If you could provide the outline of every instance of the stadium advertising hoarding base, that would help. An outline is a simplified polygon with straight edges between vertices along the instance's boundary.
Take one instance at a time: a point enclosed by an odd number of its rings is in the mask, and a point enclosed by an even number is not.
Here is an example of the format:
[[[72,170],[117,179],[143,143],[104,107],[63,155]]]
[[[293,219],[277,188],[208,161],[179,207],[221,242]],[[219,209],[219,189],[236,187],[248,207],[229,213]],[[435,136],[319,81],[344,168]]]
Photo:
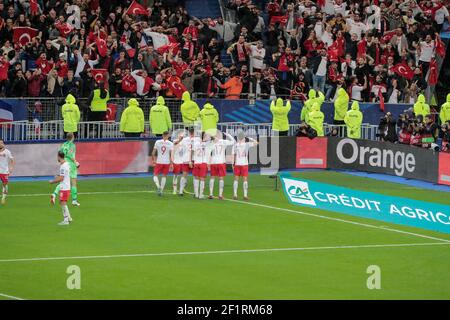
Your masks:
[[[439,153],[432,150],[406,145],[375,141],[365,140],[355,140],[347,138],[332,138],[328,138],[327,153],[327,167],[333,169],[348,169],[394,175],[401,177],[424,180],[436,183],[438,174],[438,165]]]
[[[100,174],[139,173],[148,171],[148,149],[149,145],[147,141],[115,141],[111,142],[76,142],[77,153],[76,156],[77,160],[80,164],[79,175]],[[37,144],[12,144],[7,146],[13,154],[16,161],[16,165],[13,176],[47,176],[54,175],[58,172],[57,153],[61,143],[51,143]]]
[[[282,175],[281,178],[284,192],[290,203],[319,209],[347,214],[360,217],[372,219],[446,233],[450,234],[450,206],[391,196],[362,191],[306,180],[293,178],[287,175]]]

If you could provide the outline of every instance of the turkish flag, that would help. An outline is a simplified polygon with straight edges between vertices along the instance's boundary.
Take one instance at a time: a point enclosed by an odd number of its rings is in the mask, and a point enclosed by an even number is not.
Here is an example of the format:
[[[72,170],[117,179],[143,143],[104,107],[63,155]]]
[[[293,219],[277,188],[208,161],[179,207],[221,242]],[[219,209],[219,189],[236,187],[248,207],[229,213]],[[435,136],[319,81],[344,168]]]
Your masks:
[[[20,46],[24,46],[31,41],[32,38],[37,36],[39,31],[36,29],[28,27],[14,27],[13,30],[13,39],[14,43],[18,43]]]
[[[182,83],[180,78],[177,76],[170,76],[166,81],[168,85],[168,87],[177,98],[181,98],[183,93],[187,90],[183,83]]]
[[[115,121],[117,110],[117,105],[112,103],[108,103],[107,106],[107,110],[105,118],[106,121]]]
[[[407,63],[403,62],[397,64],[392,67],[392,71],[401,76],[409,80],[411,80],[414,76],[414,71],[409,67]]]
[[[65,23],[62,23],[58,21],[59,22],[55,22],[55,26],[58,30],[59,31],[61,36],[65,38],[74,30],[74,27],[68,23],[64,22]]]
[[[39,6],[37,0],[30,0],[30,11],[31,15],[38,15],[39,11]]]
[[[106,78],[107,73],[107,69],[91,69],[91,72],[94,79],[97,83],[103,82],[105,85],[106,87],[107,83]]]
[[[173,43],[173,42],[166,45],[162,46],[157,49],[157,52],[161,54],[162,55],[166,52],[170,52],[168,51],[172,50],[172,54],[175,56],[178,52],[179,48],[179,44],[177,43]]]
[[[130,74],[128,74],[123,77],[121,86],[122,90],[128,93],[136,93],[137,86],[136,81]]]
[[[282,26],[286,24],[288,20],[288,17],[286,16],[272,16],[270,22],[270,24],[277,24],[275,23],[279,22],[281,26],[282,24]]]
[[[148,11],[141,5],[136,1],[134,0],[131,4],[129,8],[126,10],[126,14],[129,15],[144,15],[148,16]]]
[[[438,35],[437,37],[436,35],[436,41],[435,50],[436,52],[439,56],[444,57],[446,52],[446,48],[443,42]]]
[[[396,33],[395,29],[394,31],[391,31],[387,32],[382,36],[381,41],[382,43],[386,43],[389,42]]]
[[[106,41],[103,39],[99,37],[98,36],[95,40],[96,45],[97,47],[98,53],[101,57],[105,57],[107,54],[107,48]]]
[[[437,84],[438,80],[437,65],[435,58],[430,61],[429,67],[428,78],[428,82],[430,85],[434,85]]]

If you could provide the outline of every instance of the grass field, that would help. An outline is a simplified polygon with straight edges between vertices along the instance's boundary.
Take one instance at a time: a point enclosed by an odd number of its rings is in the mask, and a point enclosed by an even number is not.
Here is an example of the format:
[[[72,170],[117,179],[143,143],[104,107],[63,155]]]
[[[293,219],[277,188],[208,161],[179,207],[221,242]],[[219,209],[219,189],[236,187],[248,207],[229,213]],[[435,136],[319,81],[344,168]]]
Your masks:
[[[11,183],[8,203],[0,209],[0,299],[22,298],[27,299],[450,299],[450,235],[302,207],[289,204],[282,191],[274,192],[274,180],[264,176],[252,175],[250,179],[250,202],[226,200],[195,200],[189,195],[182,198],[167,193],[161,198],[149,191],[155,190],[151,178],[107,179],[85,180],[79,181],[79,208],[70,207],[74,222],[69,226],[57,226],[62,219],[59,206],[50,206],[48,195],[53,189],[46,181]],[[449,194],[331,172],[303,172],[292,175],[324,182],[396,196],[407,195],[412,198],[450,205]],[[81,274],[81,290],[68,290],[66,284],[67,268],[72,265],[80,266]],[[369,275],[366,271],[371,264],[381,268],[381,290],[369,290],[365,284]],[[225,195],[231,195],[229,176]]]

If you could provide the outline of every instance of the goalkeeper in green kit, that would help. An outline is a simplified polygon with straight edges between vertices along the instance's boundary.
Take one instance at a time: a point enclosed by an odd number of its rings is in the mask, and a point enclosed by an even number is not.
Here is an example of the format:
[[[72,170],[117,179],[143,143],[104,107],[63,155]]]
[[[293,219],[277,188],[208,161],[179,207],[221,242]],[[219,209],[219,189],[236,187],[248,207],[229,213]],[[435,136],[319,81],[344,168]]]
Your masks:
[[[67,133],[67,142],[63,143],[60,149],[65,155],[65,160],[69,164],[70,168],[70,175],[71,191],[72,205],[76,206],[80,206],[77,196],[77,173],[79,164],[76,160],[76,147],[74,141],[74,133]],[[51,204],[55,204],[56,197],[60,191],[60,186],[58,185],[51,196]]]

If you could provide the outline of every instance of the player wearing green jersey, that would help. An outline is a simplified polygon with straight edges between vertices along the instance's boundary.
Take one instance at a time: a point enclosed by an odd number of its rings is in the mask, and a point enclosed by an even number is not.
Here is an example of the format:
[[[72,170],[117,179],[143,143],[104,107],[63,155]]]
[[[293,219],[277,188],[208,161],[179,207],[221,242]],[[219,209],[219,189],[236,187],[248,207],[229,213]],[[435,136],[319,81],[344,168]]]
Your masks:
[[[63,143],[60,149],[65,155],[65,160],[69,165],[70,169],[71,191],[72,205],[76,206],[80,206],[77,196],[77,171],[79,164],[76,160],[76,147],[74,141],[74,133],[67,133],[67,142]],[[59,183],[51,196],[51,203],[54,204],[56,199],[56,197],[59,193],[60,189]]]

